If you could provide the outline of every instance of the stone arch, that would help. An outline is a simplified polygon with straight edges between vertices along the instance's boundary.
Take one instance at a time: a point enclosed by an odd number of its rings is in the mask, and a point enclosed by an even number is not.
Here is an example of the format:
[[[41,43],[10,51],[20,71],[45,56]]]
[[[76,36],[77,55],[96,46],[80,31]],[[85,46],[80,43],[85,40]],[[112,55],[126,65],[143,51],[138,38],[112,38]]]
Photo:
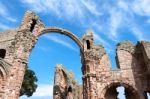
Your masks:
[[[51,32],[62,34],[72,39],[79,47],[81,52],[83,51],[83,45],[81,41],[71,32],[67,30],[61,28],[55,27],[46,27],[48,28],[44,28],[36,33],[35,32],[31,32],[33,31],[31,27],[31,29],[32,31],[30,31],[30,29],[22,29],[18,34],[18,41],[20,41],[18,45],[21,45],[18,47],[21,47],[17,49],[17,51],[16,55],[18,55],[17,57],[19,56],[18,53],[19,52],[21,56],[19,58],[23,59],[21,61],[21,63],[24,63],[25,60],[25,63],[28,63],[29,55],[30,55],[32,50],[37,42],[38,38],[42,35],[48,33],[53,33]],[[67,80],[67,76],[65,71],[63,70],[61,70],[66,81],[64,82],[70,82],[68,81]],[[20,76],[21,74],[23,78],[24,73],[23,71],[22,74],[20,72]],[[22,65],[22,70],[26,69],[23,66]],[[65,93],[64,95],[62,91],[61,96],[62,94],[64,98]],[[24,45],[26,46],[23,46]],[[67,88],[67,85],[66,86]],[[61,91],[61,88],[60,89]]]
[[[72,40],[76,42],[76,43],[79,47],[82,52],[83,48],[83,45],[81,41],[79,40],[81,39],[79,39],[71,32],[65,29],[60,28],[56,27],[48,27],[43,29],[38,33],[37,37],[38,36],[39,38],[40,35],[45,34],[49,32],[54,32],[62,34],[67,36],[72,39]]]
[[[73,90],[71,86],[68,87],[68,92],[72,92],[72,90]]]
[[[71,86],[69,86],[67,90],[67,99],[73,99],[73,93],[72,92],[73,90]]]
[[[102,97],[105,99],[115,99],[117,98],[113,98],[111,95],[111,98],[108,97],[107,95],[109,94],[110,96],[110,91],[113,91],[113,88],[118,88],[116,87],[123,86],[125,88],[125,92],[127,95],[126,94],[126,99],[140,99],[137,89],[132,85],[127,82],[113,82],[111,83],[106,85],[102,91],[101,96]],[[117,93],[116,94],[117,96]]]

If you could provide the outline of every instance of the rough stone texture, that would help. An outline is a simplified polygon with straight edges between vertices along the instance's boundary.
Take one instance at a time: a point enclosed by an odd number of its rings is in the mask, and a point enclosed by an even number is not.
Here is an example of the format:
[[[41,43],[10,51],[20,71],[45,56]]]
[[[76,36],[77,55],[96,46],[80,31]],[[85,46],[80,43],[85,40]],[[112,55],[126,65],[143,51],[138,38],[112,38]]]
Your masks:
[[[75,80],[74,75],[73,73],[66,70],[62,64],[57,64],[55,68],[55,73],[54,86],[53,91],[54,89],[53,94],[53,99],[80,99],[78,98],[82,99],[84,98],[81,98],[82,88]]]
[[[28,62],[28,58],[38,39],[40,35],[44,34],[48,32],[56,32],[65,35],[69,37],[77,43],[80,48],[81,60],[82,66],[83,82],[83,86],[74,85],[73,82],[72,77],[68,76],[69,74],[65,69],[65,73],[63,68],[58,68],[56,66],[55,84],[54,89],[58,87],[63,95],[57,99],[60,99],[67,96],[70,99],[117,99],[117,92],[114,90],[119,86],[125,86],[125,94],[127,99],[146,99],[145,92],[150,92],[150,43],[145,41],[139,42],[135,45],[128,41],[121,42],[117,45],[116,54],[116,58],[118,69],[113,71],[111,68],[111,63],[107,54],[103,46],[94,44],[93,36],[92,32],[88,32],[83,36],[82,40],[78,39],[75,35],[67,30],[61,28],[53,27],[45,27],[42,22],[36,14],[30,11],[27,11],[23,20],[21,24],[18,28],[11,30],[5,31],[0,33],[0,99],[18,99],[21,86],[25,70],[25,67]],[[54,98],[58,98],[54,91]],[[73,91],[67,93],[68,90],[71,90],[72,87]],[[62,83],[58,83],[60,79],[62,79]],[[59,69],[61,72],[58,73]]]

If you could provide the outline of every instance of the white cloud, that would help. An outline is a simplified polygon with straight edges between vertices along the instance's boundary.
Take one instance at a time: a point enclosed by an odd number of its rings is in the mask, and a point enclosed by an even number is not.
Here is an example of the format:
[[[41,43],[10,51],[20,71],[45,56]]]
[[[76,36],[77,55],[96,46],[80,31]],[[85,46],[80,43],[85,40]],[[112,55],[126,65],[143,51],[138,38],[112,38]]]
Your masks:
[[[48,46],[49,47],[45,46],[38,46],[35,48],[37,48],[42,51],[46,52],[50,50],[52,48]]]
[[[40,84],[37,89],[35,93],[34,92],[33,97],[40,97],[49,96],[53,96],[53,85],[44,84]]]
[[[141,15],[148,15],[146,16],[150,15],[150,1],[145,0],[143,3],[143,0],[139,0],[132,2],[126,2],[123,0],[119,0],[116,5],[117,6],[110,7],[109,10],[110,17],[108,17],[109,19],[109,23],[108,21],[110,28],[109,26],[109,31],[110,35],[109,38],[116,42],[119,37],[120,32],[119,29],[122,28],[127,27],[130,31],[131,29],[131,34],[135,35],[135,36],[138,40],[142,40],[147,39],[144,36],[144,35],[140,29],[138,24],[137,23],[136,24],[137,20],[135,20],[135,16],[134,13]],[[121,35],[123,35],[122,33]]]
[[[7,8],[4,4],[3,5],[1,1],[0,3],[0,17],[1,17],[11,22],[16,22],[17,20],[15,18],[11,17],[10,12],[9,14],[9,9],[7,9]]]
[[[46,13],[50,14],[52,13],[56,15],[58,16],[56,17],[62,17],[68,19],[79,18],[79,19],[83,17],[84,17],[84,13],[80,2],[79,0],[45,0],[44,2],[40,0],[36,1],[38,0],[21,0],[21,2],[27,5],[33,10],[40,13]]]
[[[121,11],[118,10],[114,8],[114,10],[113,8],[110,12],[110,34],[112,35],[110,35],[112,39],[112,36],[116,38],[117,36],[118,31],[117,33],[118,28],[120,28],[121,24],[122,24],[123,18],[124,17]]]
[[[150,24],[150,17],[147,21],[148,24]]]
[[[101,38],[98,34],[94,33],[94,39],[99,42],[101,43],[107,47],[111,48],[110,47],[110,44],[106,41],[103,39],[102,40],[102,36]]]
[[[99,11],[98,10],[97,4],[91,0],[82,0],[83,5],[91,12],[89,13],[92,13],[99,16],[100,15],[101,15],[103,14]]]
[[[128,3],[121,0],[119,0],[118,3],[118,7],[124,10],[124,11],[128,11],[129,9]]]
[[[133,11],[138,14],[142,16],[146,16],[150,17],[150,5],[149,7],[150,3],[150,0],[135,0],[133,3]]]
[[[65,41],[61,39],[56,36],[54,36],[44,35],[45,39],[46,37],[47,39],[60,44],[69,48],[75,51],[78,51],[78,49],[77,49],[68,42]]]
[[[144,40],[143,34],[137,26],[132,26],[131,29],[132,32],[138,40]]]
[[[7,9],[0,1],[0,16],[6,16],[7,14]]]
[[[13,18],[9,16],[7,16],[6,19],[11,22],[17,22],[17,19],[15,18]]]
[[[52,98],[53,96],[53,85],[45,84],[39,84],[36,91],[33,95],[34,96],[29,97],[28,99],[54,99]],[[25,96],[23,96],[18,99],[26,99],[28,98]]]
[[[100,30],[99,27],[93,27],[93,28],[106,33],[104,34],[107,35],[109,39],[116,43],[119,39],[120,34],[121,36],[119,29],[120,29],[125,27],[132,31],[131,34],[133,34],[139,39],[143,39],[144,37],[140,30],[138,25],[133,25],[136,24],[135,15],[136,17],[135,12],[137,15],[144,16],[148,16],[150,21],[150,1],[148,0],[137,0],[131,1],[119,0],[115,3],[104,1],[100,3],[101,2],[96,2],[92,0],[81,0],[83,1],[77,0],[45,0],[44,2],[40,0],[20,0],[23,4],[27,4],[24,6],[28,6],[31,9],[37,12],[42,13],[51,14],[56,15],[57,18],[61,18],[63,20],[67,19],[72,20],[69,22],[77,22],[75,23],[80,24],[83,22],[85,26],[82,27],[89,27],[96,21],[99,26],[104,27],[106,31],[103,29]],[[97,18],[95,21],[95,16],[99,16]],[[92,15],[88,14],[88,12],[92,13]],[[103,22],[103,19],[105,19],[107,20]],[[74,21],[74,20],[78,20],[79,21]],[[101,42],[104,42],[102,39]]]

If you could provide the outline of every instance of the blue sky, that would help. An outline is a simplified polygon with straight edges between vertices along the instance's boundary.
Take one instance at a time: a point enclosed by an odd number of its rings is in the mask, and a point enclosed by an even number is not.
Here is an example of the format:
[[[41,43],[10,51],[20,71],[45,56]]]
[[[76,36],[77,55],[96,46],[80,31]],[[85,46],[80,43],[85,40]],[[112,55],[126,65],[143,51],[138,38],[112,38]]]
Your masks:
[[[80,38],[81,38],[86,31],[91,30],[94,32],[94,38],[96,44],[102,44],[105,48],[112,62],[113,68],[115,68],[115,51],[116,45],[119,41],[126,40],[131,40],[134,44],[139,40],[145,40],[150,41],[149,36],[150,38],[150,32],[149,34],[150,28],[150,0],[0,0],[0,32],[10,28],[15,28],[19,26],[24,15],[25,11],[30,10],[35,11],[41,19],[45,24],[47,26],[55,26],[67,29],[72,32]],[[32,97],[28,99],[47,99],[52,97],[52,88],[53,82],[54,68],[57,63],[64,64],[66,68],[74,72],[77,80],[81,84],[81,68],[79,48],[74,41],[67,37],[56,33],[48,33],[41,36],[38,41],[30,56],[29,61],[29,67],[34,70],[38,77],[38,84],[39,86],[36,93]],[[19,99],[27,99],[26,97],[23,97]]]

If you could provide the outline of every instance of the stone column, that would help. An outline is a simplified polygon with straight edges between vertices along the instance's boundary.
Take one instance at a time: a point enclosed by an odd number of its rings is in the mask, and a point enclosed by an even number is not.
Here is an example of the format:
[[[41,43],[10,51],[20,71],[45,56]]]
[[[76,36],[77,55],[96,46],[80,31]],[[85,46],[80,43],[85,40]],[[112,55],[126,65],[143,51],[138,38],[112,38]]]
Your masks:
[[[25,67],[26,67],[29,55],[37,39],[36,38],[32,33],[27,30],[23,30],[19,31],[18,30],[18,34],[15,36],[15,40],[14,45],[12,48],[14,49],[14,51],[12,55],[13,59],[12,63],[9,63],[13,65],[12,66],[10,69],[11,70],[8,76],[7,81],[7,86],[6,84],[4,99],[18,99],[20,94],[20,90],[21,88],[24,75],[25,71]]]

